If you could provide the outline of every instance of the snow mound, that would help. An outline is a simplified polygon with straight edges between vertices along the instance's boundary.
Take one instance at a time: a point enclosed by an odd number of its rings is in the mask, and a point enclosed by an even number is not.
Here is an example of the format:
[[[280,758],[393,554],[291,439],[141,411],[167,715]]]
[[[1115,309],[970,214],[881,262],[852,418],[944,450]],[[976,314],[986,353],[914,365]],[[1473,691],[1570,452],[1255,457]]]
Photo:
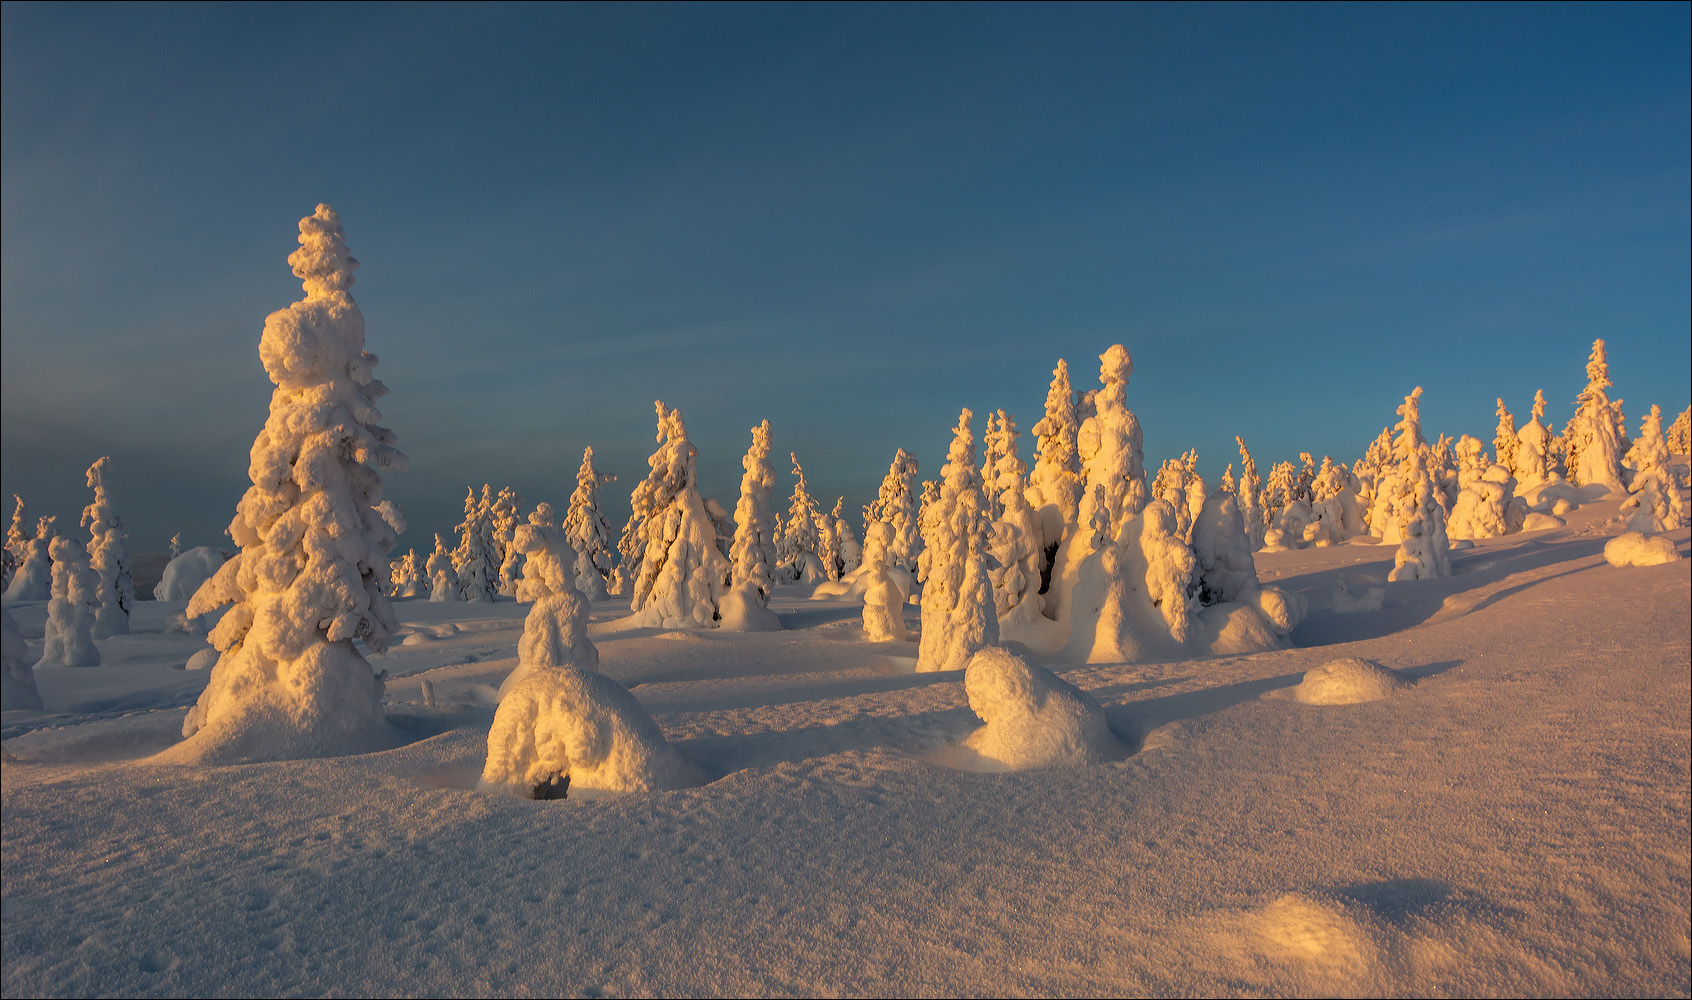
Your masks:
[[[564,789],[593,793],[628,793],[680,788],[701,783],[704,774],[678,756],[640,703],[622,686],[600,673],[567,667],[534,670],[503,694],[488,737],[488,755],[479,788],[508,791],[525,798],[564,797]]]
[[[1232,602],[1203,609],[1199,616],[1201,622],[1209,629],[1211,636],[1208,647],[1211,653],[1221,655],[1241,655],[1283,648],[1284,644],[1267,617],[1254,605],[1241,602]]]
[[[16,622],[9,612],[0,610],[0,710],[43,710],[43,704],[37,689],[32,667],[28,657],[28,647]]]
[[[1540,512],[1533,512],[1526,515],[1521,528],[1522,532],[1530,532],[1555,529],[1565,526],[1566,522],[1561,518],[1557,516]]]
[[[997,646],[982,649],[969,660],[964,680],[970,707],[986,724],[971,734],[965,744],[983,757],[1014,770],[1060,766],[1082,766],[1122,758],[1128,750],[1108,727],[1102,708],[1094,699],[1017,652]]]
[[[1216,966],[1209,972],[1231,982],[1275,987],[1264,992],[1335,995],[1361,992],[1381,961],[1381,947],[1369,929],[1337,902],[1290,892],[1260,907],[1215,914],[1202,921],[1193,942],[1196,964]]]
[[[720,628],[731,631],[748,632],[783,631],[784,627],[778,615],[767,607],[754,581],[749,581],[726,592],[719,606]]]
[[[1289,635],[1306,616],[1309,610],[1308,600],[1298,592],[1275,587],[1264,587],[1253,596],[1257,608],[1267,620],[1271,628],[1280,635]]]
[[[189,601],[205,582],[213,577],[225,561],[223,554],[215,547],[202,546],[187,550],[171,560],[166,566],[161,579],[154,589],[154,599],[160,601]]]
[[[1370,660],[1350,657],[1331,661],[1306,673],[1300,683],[1292,690],[1295,700],[1308,704],[1329,705],[1355,704],[1383,699],[1400,690],[1410,687],[1411,683],[1392,670]]]
[[[1630,531],[1611,539],[1604,547],[1604,558],[1614,567],[1638,567],[1658,565],[1677,561],[1681,558],[1673,542],[1661,535],[1648,536],[1636,531]]]
[[[208,670],[214,667],[218,661],[219,655],[217,649],[208,647],[193,654],[186,662],[184,669],[189,670]]]

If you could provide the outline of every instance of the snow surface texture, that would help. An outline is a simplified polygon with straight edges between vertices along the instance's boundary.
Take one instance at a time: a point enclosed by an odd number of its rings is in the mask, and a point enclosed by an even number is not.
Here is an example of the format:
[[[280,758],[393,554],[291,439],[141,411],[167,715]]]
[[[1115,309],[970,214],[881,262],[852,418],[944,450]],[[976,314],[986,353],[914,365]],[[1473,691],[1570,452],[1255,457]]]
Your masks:
[[[1605,544],[1603,552],[1607,562],[1614,567],[1653,566],[1675,562],[1681,559],[1673,541],[1662,535],[1645,535],[1637,531],[1629,531],[1610,540]]]
[[[159,584],[155,586],[153,596],[156,601],[189,601],[204,583],[211,579],[226,561],[218,549],[208,546],[200,546],[185,551],[171,560],[166,566]]]
[[[1321,705],[1347,705],[1380,700],[1412,685],[1393,671],[1371,660],[1354,657],[1347,657],[1331,661],[1307,672],[1292,693],[1298,702]]]
[[[377,754],[197,768],[137,768],[132,761],[168,744],[208,677],[177,668],[203,641],[160,631],[181,604],[139,602],[129,635],[97,640],[107,666],[36,672],[49,713],[5,712],[0,992],[27,995],[1362,995],[1687,995],[1687,886],[1692,883],[1692,677],[1692,561],[1617,571],[1599,553],[1621,524],[1620,497],[1581,506],[1561,532],[1487,539],[1452,557],[1454,576],[1387,587],[1394,548],[1355,544],[1254,555],[1261,582],[1311,605],[1289,649],[1063,667],[1059,676],[1099,703],[1133,755],[1090,767],[983,773],[934,764],[981,727],[959,675],[891,671],[888,644],[862,641],[858,606],[779,588],[771,603],[791,628],[783,633],[617,631],[627,598],[595,603],[590,624],[604,674],[631,690],[671,746],[717,780],[675,791],[546,802],[478,792],[499,682],[514,668],[525,608],[508,603],[400,601],[401,635],[428,639],[371,657],[388,674],[387,715],[411,742]],[[1416,685],[1376,702],[1329,708],[1264,697],[1347,655],[1390,664]],[[8,607],[37,653],[47,610],[35,602]],[[1353,594],[1388,593],[1378,610],[1328,611],[1343,579]],[[1685,554],[1689,530],[1666,535]]]
[[[966,670],[964,682],[970,708],[985,724],[969,736],[966,745],[984,758],[1010,770],[1096,764],[1126,756],[1127,749],[1110,729],[1100,703],[1021,654],[1002,647],[989,647],[974,654]]]
[[[364,752],[388,745],[392,738],[383,721],[383,683],[352,642],[356,638],[376,653],[385,651],[398,626],[388,601],[387,552],[394,547],[394,532],[375,508],[382,500],[381,469],[404,470],[407,465],[374,405],[388,390],[372,373],[379,359],[365,350],[363,318],[349,293],[357,263],[347,250],[339,218],[328,205],[300,221],[300,249],[288,257],[307,297],[267,317],[258,353],[275,387],[267,421],[252,445],[249,474],[253,484],[240,501],[228,532],[241,549],[191,600],[185,612],[192,617],[232,604],[210,636],[221,655],[199,700],[182,725],[185,742],[156,758],[162,763],[223,762]]]
[[[583,793],[633,793],[685,787],[700,783],[703,774],[677,756],[647,712],[625,688],[600,673],[572,668],[548,668],[532,671],[503,695],[488,736],[488,756],[479,787],[509,791],[527,799],[550,797],[542,790],[556,787],[561,777],[568,776],[567,789]]]

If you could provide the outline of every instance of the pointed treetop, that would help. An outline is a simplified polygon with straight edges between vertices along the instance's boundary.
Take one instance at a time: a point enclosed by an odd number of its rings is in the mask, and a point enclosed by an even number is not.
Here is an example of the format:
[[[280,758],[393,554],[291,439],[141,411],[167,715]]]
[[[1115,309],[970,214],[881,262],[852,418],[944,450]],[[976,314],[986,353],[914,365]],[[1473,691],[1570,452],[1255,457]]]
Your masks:
[[[308,297],[319,297],[348,290],[355,282],[353,274],[360,263],[351,256],[345,242],[345,234],[338,215],[328,204],[319,204],[313,215],[301,219],[299,241],[302,246],[287,258],[296,276],[301,278]]]

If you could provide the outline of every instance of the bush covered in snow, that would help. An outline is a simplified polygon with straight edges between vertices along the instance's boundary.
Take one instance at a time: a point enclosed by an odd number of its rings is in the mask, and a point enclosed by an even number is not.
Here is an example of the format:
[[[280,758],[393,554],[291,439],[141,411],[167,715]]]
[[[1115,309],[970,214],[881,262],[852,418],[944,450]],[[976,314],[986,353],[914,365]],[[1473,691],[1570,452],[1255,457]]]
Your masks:
[[[987,647],[974,654],[967,666],[964,682],[970,708],[985,724],[970,735],[966,744],[981,756],[1012,770],[1065,766],[1083,766],[1123,758],[1128,750],[1109,727],[1102,708],[1093,698],[1020,653],[1001,647]]]
[[[1610,565],[1618,567],[1638,567],[1658,565],[1677,561],[1682,558],[1671,540],[1661,535],[1647,535],[1637,531],[1628,531],[1606,542],[1603,554]]]
[[[365,350],[363,317],[349,293],[357,263],[348,252],[339,218],[331,207],[323,205],[300,222],[300,249],[288,257],[307,297],[267,317],[258,353],[275,387],[266,423],[252,445],[248,488],[228,529],[240,549],[192,599],[186,613],[196,616],[232,604],[210,636],[221,656],[202,695],[183,725],[186,741],[156,759],[173,762],[278,759],[369,751],[389,742],[382,709],[383,684],[353,642],[356,638],[373,651],[385,652],[398,625],[388,601],[388,554],[395,534],[375,508],[383,499],[382,470],[404,470],[407,464],[375,405],[388,390],[372,373],[379,359]]]

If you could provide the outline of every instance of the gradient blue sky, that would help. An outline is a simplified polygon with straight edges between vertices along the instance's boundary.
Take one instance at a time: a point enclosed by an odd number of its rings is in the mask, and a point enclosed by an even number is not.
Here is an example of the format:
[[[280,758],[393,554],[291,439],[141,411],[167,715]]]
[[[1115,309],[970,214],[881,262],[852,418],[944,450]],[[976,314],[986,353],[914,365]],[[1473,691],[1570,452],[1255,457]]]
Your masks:
[[[1079,387],[1095,384],[1098,352],[1122,341],[1137,360],[1130,401],[1145,426],[1148,466],[1193,446],[1214,477],[1244,433],[1261,466],[1304,450],[1352,461],[1419,383],[1428,430],[1491,436],[1495,395],[1521,413],[1543,387],[1559,426],[1581,386],[1589,341],[1604,336],[1631,428],[1651,401],[1677,413],[1690,397],[1689,6],[757,6],[38,6],[3,6],[1,487],[74,524],[91,459],[110,453],[134,551],[158,550],[179,529],[191,544],[216,544],[245,483],[246,455],[270,395],[255,348],[265,315],[301,296],[287,265],[299,218],[323,200],[338,208],[362,267],[355,291],[391,394],[383,410],[413,465],[388,486],[412,517],[402,548],[451,527],[467,483],[513,484],[528,501],[566,502],[584,444],[623,480],[608,491],[618,525],[652,446],[652,400],[681,407],[700,452],[702,487],[732,508],[750,425],[771,418],[779,452],[797,451],[817,495],[867,503],[897,446],[937,475],[958,409],[1006,407],[1031,429],[1056,358],[1068,357]]]

